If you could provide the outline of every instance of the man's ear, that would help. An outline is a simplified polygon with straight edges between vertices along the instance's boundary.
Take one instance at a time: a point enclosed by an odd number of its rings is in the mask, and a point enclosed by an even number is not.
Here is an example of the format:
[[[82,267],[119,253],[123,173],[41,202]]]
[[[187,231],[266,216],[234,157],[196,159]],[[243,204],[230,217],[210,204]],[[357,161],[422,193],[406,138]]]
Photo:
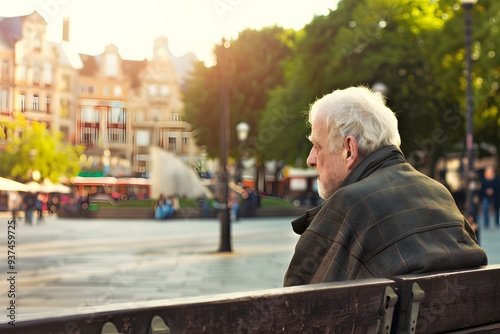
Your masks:
[[[356,138],[350,135],[345,137],[344,142],[344,149],[346,150],[346,154],[345,157],[348,170],[351,170],[355,168],[359,162],[361,158],[359,154],[358,144]]]

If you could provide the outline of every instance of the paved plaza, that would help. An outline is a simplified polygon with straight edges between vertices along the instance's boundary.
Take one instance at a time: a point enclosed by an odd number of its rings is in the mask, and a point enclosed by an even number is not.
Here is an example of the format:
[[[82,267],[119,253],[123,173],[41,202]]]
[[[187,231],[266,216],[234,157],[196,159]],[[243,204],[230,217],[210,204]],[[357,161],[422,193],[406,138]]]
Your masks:
[[[284,273],[292,255],[298,236],[293,233],[290,226],[291,217],[243,219],[232,224],[232,253],[218,253],[220,225],[217,219],[180,219],[164,221],[146,220],[104,220],[60,219],[56,217],[47,217],[42,225],[28,226],[21,222],[17,224],[15,238],[15,261],[17,320],[80,311],[85,308],[117,303],[202,296],[234,292],[262,290],[281,287]],[[3,276],[0,288],[0,299],[3,306],[8,302],[8,254],[7,236],[8,214],[1,213],[2,230],[0,238],[3,255],[0,266]],[[481,243],[489,255],[490,263],[500,263],[500,229],[492,228],[481,232]]]

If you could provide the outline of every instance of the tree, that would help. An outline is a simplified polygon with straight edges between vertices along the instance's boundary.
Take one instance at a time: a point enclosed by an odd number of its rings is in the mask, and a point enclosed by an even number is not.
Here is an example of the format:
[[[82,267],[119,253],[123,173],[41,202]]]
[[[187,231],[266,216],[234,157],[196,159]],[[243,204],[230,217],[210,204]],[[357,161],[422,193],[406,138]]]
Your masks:
[[[431,40],[426,49],[428,58],[434,69],[433,79],[436,90],[433,94],[435,101],[444,107],[440,113],[444,137],[450,144],[442,148],[442,153],[461,150],[465,153],[466,113],[466,63],[464,27],[464,11],[459,2],[451,0],[444,0],[439,2],[439,8],[444,24],[442,28],[434,33]],[[474,139],[476,143],[484,142],[491,143],[500,149],[500,115],[497,110],[500,100],[497,93],[500,73],[500,64],[496,52],[496,46],[500,42],[497,28],[500,17],[500,5],[499,1],[481,0],[472,9],[473,19],[472,75],[474,110],[473,120],[474,126]]]
[[[442,138],[428,139],[442,132],[433,134],[433,130],[441,128],[443,111],[452,107],[456,101],[448,96],[442,99],[436,93],[439,89],[435,81],[436,67],[431,61],[433,51],[432,46],[444,23],[442,11],[436,2],[417,2],[409,0],[346,0],[339,2],[337,9],[326,16],[317,17],[306,27],[297,43],[293,58],[288,61],[285,85],[273,91],[263,118],[262,125],[269,121],[276,109],[285,106],[290,118],[289,131],[277,134],[272,142],[273,154],[278,155],[278,150],[287,156],[288,162],[292,163],[300,156],[305,157],[307,153],[304,137],[309,130],[304,124],[303,113],[314,100],[335,89],[362,84],[368,86],[380,81],[388,87],[388,105],[397,113],[404,150],[409,153],[423,147],[429,147],[429,156],[436,156],[439,152]],[[430,139],[432,145],[427,145]]]
[[[274,26],[257,30],[247,29],[241,32],[236,40],[232,40],[228,49],[221,45],[216,45],[214,51],[217,61],[215,66],[207,68],[201,63],[196,64],[187,84],[188,87],[184,94],[186,120],[191,123],[196,130],[198,145],[205,145],[210,155],[219,156],[219,137],[213,134],[219,133],[221,108],[221,77],[225,75],[229,85],[230,111],[231,146],[230,150],[233,156],[240,156],[243,152],[239,145],[234,128],[241,121],[247,122],[251,128],[248,142],[250,146],[244,149],[255,152],[257,145],[257,125],[268,99],[268,92],[279,85],[283,84],[283,60],[290,56],[294,38],[294,32]]]
[[[249,122],[252,126],[253,148],[265,158],[280,158],[290,164],[305,160],[310,146],[304,138],[309,132],[304,114],[317,98],[336,89],[360,84],[370,86],[380,81],[388,87],[387,104],[397,114],[403,150],[412,163],[425,163],[430,174],[439,157],[465,141],[465,54],[463,34],[463,11],[458,0],[425,1],[403,0],[341,0],[335,10],[324,16],[317,16],[301,30],[295,33],[290,46],[291,54],[281,58],[283,80],[275,85],[267,85],[266,107],[245,109],[250,90],[238,86],[237,92],[232,90],[232,104],[233,120],[239,121],[241,116],[250,114],[258,120]],[[474,121],[475,141],[493,143],[500,148],[500,96],[497,92],[499,87],[500,65],[496,54],[499,42],[498,23],[500,19],[500,2],[495,0],[481,0],[475,6],[473,12],[474,43],[473,47]],[[250,57],[244,71],[251,72],[248,66],[258,67],[262,57]],[[215,100],[217,116],[221,107]],[[231,66],[231,75],[240,73]],[[422,161],[415,161],[414,156],[424,157]],[[252,115],[251,110],[260,110]]]
[[[4,151],[0,153],[0,159],[2,163],[0,167],[0,171],[1,175],[10,176],[14,177],[21,181],[29,181],[33,171],[38,170],[42,179],[47,178],[54,182],[59,182],[61,177],[65,176],[68,177],[75,176],[79,170],[79,158],[84,148],[64,143],[62,133],[54,134],[48,130],[46,124],[34,122],[30,123],[21,115],[17,115],[15,119],[10,123],[5,124],[8,130],[8,139]]]
[[[473,83],[474,117],[473,116],[475,142],[484,142],[493,144],[499,153],[500,149],[500,94],[498,94],[500,77],[500,59],[498,53],[500,42],[500,36],[498,29],[500,18],[500,2],[493,0],[482,0],[477,3],[473,10],[473,50],[472,55],[474,63],[472,69]],[[460,88],[465,92],[465,81],[462,79]],[[464,105],[466,100],[462,97],[461,101]],[[498,162],[500,163],[500,157],[497,153]],[[463,92],[461,96],[466,96]]]

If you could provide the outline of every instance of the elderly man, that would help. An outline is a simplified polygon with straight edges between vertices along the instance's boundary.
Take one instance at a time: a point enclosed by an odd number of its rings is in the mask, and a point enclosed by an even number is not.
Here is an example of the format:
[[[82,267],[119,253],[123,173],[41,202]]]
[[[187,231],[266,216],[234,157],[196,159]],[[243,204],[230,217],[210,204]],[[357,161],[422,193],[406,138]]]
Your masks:
[[[377,277],[381,278],[410,273],[419,273],[473,267],[487,264],[487,258],[468,222],[460,212],[448,190],[440,183],[420,173],[407,163],[399,147],[401,143],[396,116],[386,105],[384,96],[365,87],[352,87],[342,90],[337,90],[314,102],[309,113],[309,122],[311,126],[310,140],[313,145],[306,163],[317,170],[319,194],[325,200],[320,206],[306,212],[292,223],[294,231],[301,235],[297,243],[294,255],[285,276],[284,286],[289,286]]]

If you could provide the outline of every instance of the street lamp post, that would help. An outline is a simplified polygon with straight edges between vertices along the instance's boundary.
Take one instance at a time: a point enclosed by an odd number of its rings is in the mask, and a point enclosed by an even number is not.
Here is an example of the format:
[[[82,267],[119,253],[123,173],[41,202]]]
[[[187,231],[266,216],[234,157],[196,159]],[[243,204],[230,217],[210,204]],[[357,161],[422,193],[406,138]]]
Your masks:
[[[245,142],[248,136],[250,128],[249,124],[245,122],[241,122],[236,125],[236,130],[238,139],[240,143],[239,156],[238,168],[237,169],[238,181],[242,181],[242,172],[243,166],[242,162],[243,150],[241,149],[241,145]]]
[[[474,109],[472,90],[472,58],[471,54],[472,38],[472,14],[471,16],[472,8],[478,0],[460,0],[464,10],[465,40],[466,62],[466,81],[467,85],[466,90],[466,118],[467,122],[466,143],[468,162],[465,175],[466,207],[467,214],[472,214],[472,195],[471,182],[474,176],[474,159],[473,136],[473,107]]]
[[[376,82],[371,86],[372,90],[376,92],[380,92],[383,96],[387,96],[387,95],[389,92],[389,88],[384,83],[380,82]]]
[[[247,138],[249,133],[250,127],[248,123],[244,122],[241,122],[236,125],[236,128],[238,139],[240,142],[244,142]]]
[[[220,207],[219,211],[220,225],[220,237],[219,252],[232,252],[231,241],[231,229],[228,203],[229,191],[229,184],[228,186],[229,177],[227,167],[227,161],[229,146],[229,96],[227,78],[227,48],[229,47],[229,43],[222,39],[221,70],[221,106],[220,129],[221,135],[220,139],[221,155],[219,170],[220,170],[220,183],[219,187],[220,191]]]

